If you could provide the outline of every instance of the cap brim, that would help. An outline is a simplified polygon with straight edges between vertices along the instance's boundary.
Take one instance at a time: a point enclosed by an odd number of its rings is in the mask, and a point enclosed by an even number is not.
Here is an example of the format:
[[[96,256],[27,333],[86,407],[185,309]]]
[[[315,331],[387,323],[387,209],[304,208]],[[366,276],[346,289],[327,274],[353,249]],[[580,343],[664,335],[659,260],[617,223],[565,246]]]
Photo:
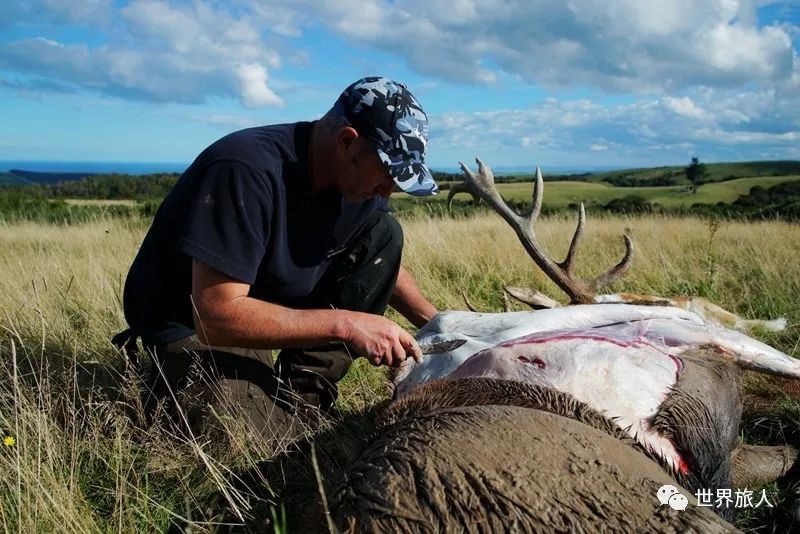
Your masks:
[[[390,174],[399,188],[406,193],[413,196],[430,196],[438,193],[438,187],[429,169],[424,163],[418,162],[410,162],[401,157],[397,158],[392,157],[379,147],[377,150],[380,158],[386,166]]]

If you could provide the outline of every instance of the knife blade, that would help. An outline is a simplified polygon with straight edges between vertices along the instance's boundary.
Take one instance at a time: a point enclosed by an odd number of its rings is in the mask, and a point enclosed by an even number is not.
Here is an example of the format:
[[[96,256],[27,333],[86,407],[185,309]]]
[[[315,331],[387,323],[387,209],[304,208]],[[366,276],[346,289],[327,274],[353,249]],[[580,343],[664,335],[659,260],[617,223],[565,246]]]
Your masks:
[[[457,339],[453,340],[443,341],[419,345],[423,355],[438,354],[454,350],[467,342],[467,339]]]

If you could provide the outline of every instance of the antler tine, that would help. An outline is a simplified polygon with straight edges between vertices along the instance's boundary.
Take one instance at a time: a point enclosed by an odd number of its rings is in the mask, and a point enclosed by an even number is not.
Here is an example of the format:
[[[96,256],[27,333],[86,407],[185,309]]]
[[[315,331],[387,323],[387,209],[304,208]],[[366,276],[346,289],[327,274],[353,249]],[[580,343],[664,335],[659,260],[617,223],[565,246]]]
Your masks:
[[[634,250],[632,240],[627,234],[623,234],[626,250],[625,255],[619,263],[603,274],[594,279],[589,285],[589,286],[594,293],[600,288],[611,283],[621,277],[629,270],[631,263]]]
[[[541,211],[543,196],[543,179],[540,168],[537,166],[535,170],[535,178],[534,187],[532,195],[532,208],[528,217],[529,219],[529,224],[532,225],[539,217]]]
[[[462,182],[462,183],[453,184],[450,189],[448,193],[447,200],[447,207],[448,211],[452,211],[452,202],[456,194],[463,192],[471,192],[469,188],[466,184]]]
[[[572,275],[572,266],[578,244],[583,234],[586,219],[584,206],[581,202],[579,209],[578,223],[568,250],[568,252],[563,262],[559,263],[559,264],[565,271],[568,275]]]
[[[507,205],[498,192],[494,182],[494,177],[490,167],[477,157],[478,173],[473,172],[459,161],[465,176],[464,184],[475,195],[486,201],[514,230],[529,255],[551,280],[555,282],[569,297],[572,303],[593,303],[597,288],[612,282],[621,276],[629,269],[633,253],[633,246],[629,236],[625,235],[626,253],[621,261],[605,273],[591,281],[585,281],[573,278],[572,270],[576,249],[585,229],[585,209],[581,204],[578,223],[565,260],[559,264],[543,253],[536,239],[534,224],[541,211],[543,191],[543,180],[540,169],[536,168],[536,180],[533,193],[531,212],[525,217],[519,216]]]
[[[462,163],[458,162],[465,175],[465,184],[473,194],[484,200],[513,227],[520,224],[522,219],[506,205],[495,186],[493,173],[490,167],[480,160],[480,158],[475,158],[478,165],[478,175],[474,173]]]
[[[529,215],[523,218],[514,212],[505,202],[497,191],[491,169],[478,158],[475,158],[479,168],[478,174],[474,173],[462,163],[459,163],[465,175],[465,182],[472,192],[487,201],[494,210],[512,227],[529,255],[534,261],[561,289],[567,293],[573,302],[593,302],[593,296],[584,288],[582,283],[572,280],[558,264],[542,252],[537,240],[533,226],[538,211],[537,206],[541,207],[542,183],[541,172],[537,173],[537,185],[533,200],[534,205]]]
[[[468,309],[473,312],[479,312],[470,301],[467,295],[466,291],[462,291],[462,296]]]

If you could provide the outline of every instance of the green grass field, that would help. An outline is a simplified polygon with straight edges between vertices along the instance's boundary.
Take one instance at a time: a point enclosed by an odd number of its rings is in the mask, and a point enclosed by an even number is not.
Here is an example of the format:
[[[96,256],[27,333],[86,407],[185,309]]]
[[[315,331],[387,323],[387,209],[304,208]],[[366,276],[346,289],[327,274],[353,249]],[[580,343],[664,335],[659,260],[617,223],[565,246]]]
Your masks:
[[[562,208],[570,204],[583,202],[587,206],[602,205],[616,198],[622,198],[629,195],[637,195],[666,207],[688,207],[695,203],[714,204],[720,202],[729,203],[735,201],[739,195],[747,194],[753,186],[759,185],[766,188],[782,182],[800,180],[800,174],[791,176],[742,178],[723,182],[705,184],[699,187],[697,193],[689,193],[685,186],[639,187],[616,187],[603,183],[565,181],[561,182],[545,182],[544,187],[543,203],[545,207]],[[500,183],[497,188],[508,201],[530,201],[533,183]],[[457,195],[456,200],[466,201],[470,198],[467,194]],[[441,197],[447,197],[444,191]]]
[[[789,160],[787,161],[765,161],[704,163],[707,173],[704,181],[715,182],[748,177],[767,177],[784,176],[800,174],[800,161]],[[580,175],[578,179],[594,182],[613,181],[618,178],[623,177],[633,178],[642,181],[661,179],[669,177],[675,180],[679,184],[689,184],[685,174],[686,165],[682,166],[670,166],[639,168],[631,168]],[[533,171],[528,172],[496,173],[501,179],[505,178],[533,180]],[[559,175],[550,172],[546,167],[541,170],[545,175],[559,179]]]
[[[137,406],[137,382],[125,378],[121,356],[110,346],[109,337],[125,326],[121,308],[121,295],[125,274],[147,227],[147,221],[99,218],[87,224],[0,223],[0,408],[0,435],[15,439],[15,445],[0,446],[0,528],[5,532],[119,532],[162,531],[187,519],[196,520],[213,495],[233,491],[236,473],[275,453],[254,440],[235,433],[229,449],[220,451],[214,444],[176,438],[163,428],[146,426],[132,414]],[[800,235],[797,225],[779,222],[711,223],[700,219],[655,215],[647,217],[592,217],[578,259],[578,276],[594,275],[617,261],[622,252],[621,233],[630,233],[637,248],[632,271],[610,289],[662,295],[698,294],[748,318],[788,317],[790,325],[785,332],[760,338],[793,356],[800,356]],[[480,309],[500,311],[502,285],[530,286],[563,300],[553,284],[527,258],[511,230],[495,215],[481,214],[468,217],[434,218],[418,215],[402,220],[407,246],[403,261],[438,309],[464,309],[463,290]],[[800,438],[800,403],[796,388],[786,382],[747,373],[743,438],[750,443],[793,443]],[[360,410],[386,397],[386,371],[359,363],[343,382],[339,406],[345,411]],[[545,217],[536,228],[543,247],[560,260],[573,230],[572,216]],[[740,528],[780,529],[781,517],[776,510],[762,509],[738,519]],[[569,189],[587,184],[570,184],[544,192],[570,202]],[[773,502],[791,494],[772,485],[768,488]],[[255,487],[251,490],[269,499],[269,488]],[[198,524],[200,532],[212,528]]]
[[[707,176],[706,181],[713,182],[728,180],[733,178],[754,177],[767,177],[800,174],[800,161],[753,161],[751,162],[738,162],[706,163]],[[685,180],[685,166],[671,166],[665,167],[630,169],[596,173],[589,177],[590,181],[600,181],[610,178],[622,176],[630,176],[645,180],[658,178],[667,175],[671,175],[681,180]]]

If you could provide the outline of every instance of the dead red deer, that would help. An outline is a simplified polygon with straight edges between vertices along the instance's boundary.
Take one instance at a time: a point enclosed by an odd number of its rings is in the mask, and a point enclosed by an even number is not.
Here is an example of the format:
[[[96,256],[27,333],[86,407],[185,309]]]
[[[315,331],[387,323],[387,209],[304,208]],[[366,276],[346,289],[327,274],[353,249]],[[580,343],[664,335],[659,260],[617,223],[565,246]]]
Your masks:
[[[316,439],[316,449],[323,459],[311,468],[306,451],[298,454],[304,475],[291,474],[287,488],[300,483],[294,517],[303,517],[306,529],[357,532],[525,531],[552,532],[576,531],[731,532],[733,526],[707,508],[692,505],[680,512],[661,505],[658,489],[674,483],[688,502],[694,502],[694,490],[710,491],[762,484],[785,474],[797,459],[797,451],[789,446],[759,447],[739,443],[741,408],[739,380],[742,367],[794,378],[800,377],[800,364],[792,358],[738,332],[712,324],[693,313],[672,307],[592,303],[537,311],[484,314],[458,311],[441,313],[419,332],[418,341],[425,346],[447,346],[445,353],[428,355],[420,365],[409,360],[396,378],[396,400],[334,425]],[[558,265],[540,252],[531,228],[541,204],[541,181],[529,217],[520,217],[507,209],[494,188],[490,169],[480,162],[478,175],[465,168],[467,184],[511,222],[530,254],[567,288],[572,302],[593,302],[595,290],[626,271],[633,245],[628,241],[625,259],[592,282],[574,281],[570,269],[576,238],[566,261]],[[719,515],[729,519],[733,509],[716,509]]]
[[[619,263],[593,280],[577,280],[572,272],[575,251],[586,223],[583,209],[565,261],[556,262],[541,251],[533,227],[541,208],[543,182],[538,168],[531,211],[524,218],[508,208],[495,188],[491,169],[478,159],[478,174],[464,167],[466,188],[493,207],[513,228],[530,256],[576,305],[529,312],[496,313],[444,312],[432,320],[417,336],[421,345],[461,339],[464,343],[454,350],[429,356],[420,364],[408,361],[395,379],[397,397],[401,399],[420,385],[436,379],[456,380],[471,377],[509,380],[564,393],[598,411],[643,448],[652,457],[662,462],[679,483],[691,490],[729,487],[744,480],[765,482],[785,473],[798,453],[790,448],[756,448],[738,443],[741,408],[739,380],[741,368],[800,379],[800,362],[739,332],[721,326],[714,320],[668,305],[581,304],[597,302],[596,290],[623,275],[629,268],[633,250],[631,240],[625,235],[626,253]],[[773,457],[778,449],[785,460],[778,469]]]

